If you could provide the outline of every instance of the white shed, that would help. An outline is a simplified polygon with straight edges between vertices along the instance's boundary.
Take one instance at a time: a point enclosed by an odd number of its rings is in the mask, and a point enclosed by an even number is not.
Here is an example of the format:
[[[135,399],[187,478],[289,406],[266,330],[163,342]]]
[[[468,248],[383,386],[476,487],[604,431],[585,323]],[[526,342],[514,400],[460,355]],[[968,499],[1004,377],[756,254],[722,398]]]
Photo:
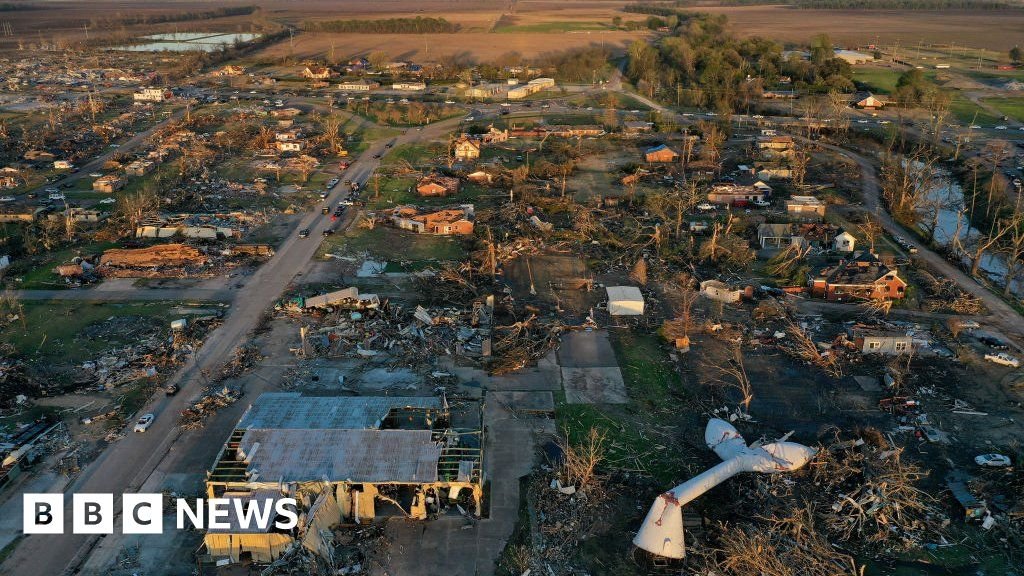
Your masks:
[[[853,252],[855,248],[856,237],[844,230],[837,235],[833,240],[833,249],[838,252]]]
[[[610,315],[615,316],[635,316],[644,314],[644,299],[638,287],[630,286],[610,286],[606,288],[608,296],[608,310]]]

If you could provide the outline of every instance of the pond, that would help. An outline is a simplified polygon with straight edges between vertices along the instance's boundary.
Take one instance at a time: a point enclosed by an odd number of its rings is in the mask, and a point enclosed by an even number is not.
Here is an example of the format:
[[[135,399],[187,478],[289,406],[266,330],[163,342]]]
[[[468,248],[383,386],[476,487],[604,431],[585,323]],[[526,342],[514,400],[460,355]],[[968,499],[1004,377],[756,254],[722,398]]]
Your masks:
[[[950,173],[944,170],[938,170],[935,179],[936,184],[928,198],[934,200],[941,200],[943,206],[939,211],[935,237],[936,244],[943,246],[950,246],[959,226],[960,232],[960,243],[969,250],[973,242],[983,234],[971,226],[966,216],[962,215],[958,209],[964,204],[964,193],[960,184],[956,182]],[[1001,288],[1007,270],[1005,257],[1001,254],[989,252],[982,257],[980,270],[982,275]],[[1018,297],[1024,296],[1024,285],[1019,274],[1011,281],[1011,292]],[[965,254],[962,261],[966,266],[970,266],[969,256]]]
[[[146,52],[170,51],[174,52],[197,51],[211,52],[240,43],[250,42],[259,38],[260,34],[248,33],[201,33],[177,32],[145,36],[138,38],[149,42],[111,47],[110,50]]]

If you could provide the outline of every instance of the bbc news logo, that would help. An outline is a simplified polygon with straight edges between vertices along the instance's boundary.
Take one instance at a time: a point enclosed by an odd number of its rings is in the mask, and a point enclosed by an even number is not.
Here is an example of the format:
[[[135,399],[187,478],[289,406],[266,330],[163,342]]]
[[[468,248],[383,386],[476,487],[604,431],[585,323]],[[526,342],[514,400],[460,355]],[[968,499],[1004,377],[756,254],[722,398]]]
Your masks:
[[[288,530],[298,526],[298,516],[295,498],[287,498],[256,500],[235,498],[196,499],[192,501],[180,498],[175,501],[175,525],[178,530],[195,529],[228,529],[236,526],[244,530],[251,529],[267,530],[272,522],[276,529]],[[114,494],[81,493],[72,495],[71,520],[71,534],[113,534],[116,514]],[[161,534],[164,530],[164,495],[157,493],[132,493],[122,495],[120,511],[122,534]],[[63,494],[47,494],[25,493],[23,497],[23,534],[65,534],[65,502]]]

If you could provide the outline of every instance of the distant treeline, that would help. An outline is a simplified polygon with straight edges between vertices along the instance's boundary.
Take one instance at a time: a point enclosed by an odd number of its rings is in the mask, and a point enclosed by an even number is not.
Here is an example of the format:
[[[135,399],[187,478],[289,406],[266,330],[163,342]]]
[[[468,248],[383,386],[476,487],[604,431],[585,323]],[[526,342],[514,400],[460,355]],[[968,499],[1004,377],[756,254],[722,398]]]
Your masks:
[[[990,10],[1023,9],[1024,5],[1019,3],[995,0],[796,0],[792,3],[795,7],[807,9],[892,9],[915,10],[932,10],[955,9]]]
[[[0,3],[0,12],[26,11],[31,10],[38,10],[43,8],[42,6],[19,3]]]
[[[207,20],[235,16],[248,15],[253,13],[259,8],[250,4],[249,6],[229,7],[197,12],[184,12],[168,14],[143,14],[132,16],[124,16],[116,18],[116,23],[126,25],[156,24],[182,22],[200,20]]]
[[[449,22],[443,18],[417,17],[413,18],[397,18],[370,20],[339,20],[306,22],[303,28],[309,31],[356,33],[399,33],[414,34],[437,33],[454,33],[460,29],[460,25]]]

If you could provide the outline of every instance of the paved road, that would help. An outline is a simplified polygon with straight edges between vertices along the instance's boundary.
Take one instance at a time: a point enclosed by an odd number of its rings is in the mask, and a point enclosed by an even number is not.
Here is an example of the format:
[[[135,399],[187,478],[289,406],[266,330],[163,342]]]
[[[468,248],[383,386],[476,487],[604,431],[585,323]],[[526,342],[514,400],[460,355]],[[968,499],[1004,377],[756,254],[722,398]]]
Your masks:
[[[127,433],[125,438],[106,449],[67,489],[66,493],[115,493],[115,508],[120,508],[119,494],[138,490],[170,450],[187,451],[200,442],[222,443],[224,438],[207,438],[203,435],[182,436],[176,426],[177,416],[202,389],[204,384],[203,372],[217,370],[231,358],[236,347],[245,342],[261,316],[281,295],[298,272],[302,271],[313,257],[319,245],[320,230],[331,225],[329,218],[318,210],[306,215],[279,248],[273,257],[253,274],[235,295],[234,304],[222,325],[212,332],[194,357],[169,380],[181,386],[182,392],[172,397],[157,396],[142,412],[153,412],[158,418],[145,434]],[[0,566],[0,573],[30,576],[72,574],[83,564],[100,539],[96,536],[63,534],[28,536]],[[386,154],[385,142],[375,142],[346,170],[346,178],[364,183],[379,163],[373,156]],[[458,120],[454,119],[427,126],[422,131],[411,130],[395,139],[396,144],[438,137],[457,126]],[[327,201],[333,204],[340,200],[345,186],[334,187]],[[307,239],[298,238],[298,230],[309,227],[314,233]],[[348,226],[355,220],[351,212],[342,226]],[[70,498],[68,498],[67,522],[70,526]],[[116,518],[115,528],[121,523]]]
[[[1024,318],[1012,307],[942,256],[934,252],[892,219],[882,206],[880,196],[880,187],[876,173],[876,163],[866,157],[841,147],[816,141],[816,144],[845,156],[858,164],[862,175],[862,192],[865,210],[876,215],[880,224],[888,233],[902,236],[918,249],[916,257],[924,261],[941,276],[951,279],[967,292],[981,299],[990,312],[985,321],[997,326],[1003,334],[1015,340],[1024,341]],[[1018,343],[1017,350],[1023,350]]]

